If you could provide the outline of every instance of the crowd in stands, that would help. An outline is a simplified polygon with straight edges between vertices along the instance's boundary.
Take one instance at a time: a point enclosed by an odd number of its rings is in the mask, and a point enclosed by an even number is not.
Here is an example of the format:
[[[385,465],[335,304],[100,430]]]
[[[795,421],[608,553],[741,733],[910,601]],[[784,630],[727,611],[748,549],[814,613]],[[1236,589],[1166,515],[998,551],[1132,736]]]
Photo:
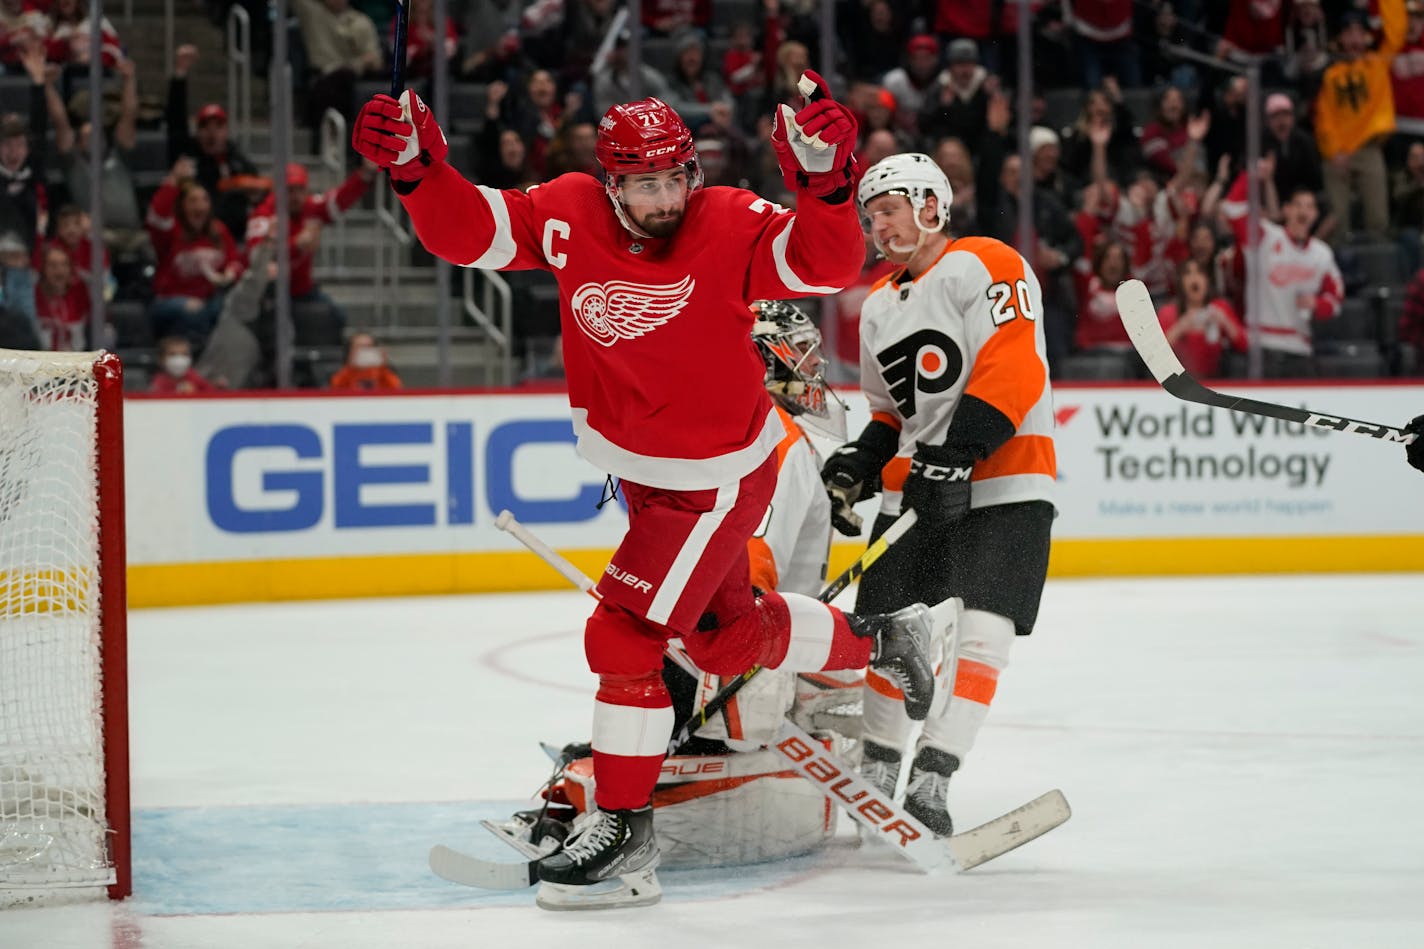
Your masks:
[[[1034,193],[1030,261],[1042,282],[1051,368],[1060,378],[1113,378],[1140,372],[1116,313],[1112,289],[1127,276],[1144,280],[1183,359],[1201,376],[1242,373],[1249,326],[1260,336],[1268,376],[1408,373],[1424,340],[1424,270],[1424,183],[1424,0],[1072,0],[1032,3],[1035,86],[1027,154],[1019,154],[1016,102],[1018,4],[981,0],[837,0],[833,62],[822,62],[820,4],[811,0],[643,0],[639,29],[640,67],[630,57],[633,35],[616,0],[450,0],[447,22],[436,24],[432,0],[413,0],[406,52],[411,85],[426,90],[439,58],[455,83],[446,127],[454,165],[491,188],[528,187],[569,171],[601,176],[594,152],[597,119],[611,103],[650,93],[670,102],[694,130],[706,183],[743,186],[789,204],[769,141],[774,105],[797,100],[796,80],[807,66],[824,72],[860,118],[862,165],[905,149],[930,153],[955,187],[950,227],[955,236],[987,235],[1020,245],[1018,203],[1025,174]],[[27,112],[0,116],[0,345],[87,346],[88,272],[104,269],[108,296],[142,303],[144,335],[160,344],[155,386],[197,392],[205,380],[235,387],[272,381],[261,369],[269,344],[256,317],[270,293],[276,186],[290,196],[293,300],[329,303],[317,283],[313,257],[324,227],[368,193],[376,174],[366,166],[326,192],[312,192],[305,168],[261,169],[235,146],[222,105],[189,102],[187,77],[200,54],[187,44],[174,51],[166,102],[167,172],[144,186],[132,166],[139,91],[120,36],[105,22],[102,59],[116,93],[105,104],[103,194],[106,249],[89,247],[88,107],[80,77],[90,55],[84,0],[0,0],[0,64],[31,81]],[[296,111],[313,137],[327,108],[350,117],[387,76],[395,5],[374,0],[292,0]],[[887,269],[868,246],[863,280],[831,302],[844,361],[854,363],[859,299]],[[361,387],[398,385],[377,342],[349,326],[351,350],[339,377]],[[1246,169],[1247,63],[1261,68],[1264,158]],[[1244,247],[1259,236],[1267,287],[1248,306]],[[1246,233],[1252,198],[1263,213],[1258,235]]]

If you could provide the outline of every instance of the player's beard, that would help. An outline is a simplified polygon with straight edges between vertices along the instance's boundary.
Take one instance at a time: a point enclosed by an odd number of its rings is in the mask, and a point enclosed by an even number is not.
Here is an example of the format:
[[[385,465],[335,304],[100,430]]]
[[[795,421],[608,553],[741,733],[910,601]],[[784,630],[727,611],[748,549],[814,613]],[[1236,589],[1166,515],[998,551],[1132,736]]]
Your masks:
[[[665,239],[673,236],[680,226],[684,215],[682,209],[671,212],[650,212],[640,219],[634,220],[637,227],[653,238]]]

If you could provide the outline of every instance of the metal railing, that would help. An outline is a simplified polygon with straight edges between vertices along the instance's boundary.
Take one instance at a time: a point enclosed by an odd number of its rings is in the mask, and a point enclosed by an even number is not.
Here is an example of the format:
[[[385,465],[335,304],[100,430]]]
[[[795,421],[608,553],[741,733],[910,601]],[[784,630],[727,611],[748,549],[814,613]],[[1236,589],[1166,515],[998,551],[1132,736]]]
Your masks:
[[[227,78],[229,127],[235,129],[239,146],[244,152],[251,153],[252,126],[252,50],[250,17],[243,7],[235,5],[229,9],[226,32]]]
[[[320,129],[318,158],[329,179],[329,186],[338,186],[347,176],[348,136],[346,119],[334,109],[327,109],[322,118]],[[340,213],[328,228],[334,232],[335,240],[323,240],[320,249],[320,259],[322,266],[340,278],[346,277],[348,273],[345,256],[342,252],[346,245],[346,213]]]
[[[482,270],[477,272],[483,279],[482,304],[477,304],[475,298],[476,268],[463,268],[463,309],[465,314],[484,331],[500,351],[501,379],[494,381],[500,385],[508,386],[514,383],[514,370],[512,328],[512,294],[508,284],[496,271]],[[496,295],[499,307],[497,323],[490,315],[494,311]]]
[[[375,214],[378,225],[373,249],[374,309],[377,320],[387,329],[395,325],[396,303],[399,299],[401,274],[406,253],[414,241],[413,235],[404,222],[404,212],[394,200],[391,188],[387,186],[375,188]],[[390,266],[390,280],[386,280],[386,270]],[[392,257],[387,264],[387,253]]]

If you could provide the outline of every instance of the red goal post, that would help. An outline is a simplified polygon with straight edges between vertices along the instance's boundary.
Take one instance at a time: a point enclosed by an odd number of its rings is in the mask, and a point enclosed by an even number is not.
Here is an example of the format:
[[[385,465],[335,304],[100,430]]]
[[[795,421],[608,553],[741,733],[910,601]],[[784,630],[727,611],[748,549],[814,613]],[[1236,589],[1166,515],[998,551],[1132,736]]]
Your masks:
[[[0,906],[73,889],[106,889],[110,898],[121,899],[131,893],[128,739],[122,366],[110,353],[54,353],[0,350]]]

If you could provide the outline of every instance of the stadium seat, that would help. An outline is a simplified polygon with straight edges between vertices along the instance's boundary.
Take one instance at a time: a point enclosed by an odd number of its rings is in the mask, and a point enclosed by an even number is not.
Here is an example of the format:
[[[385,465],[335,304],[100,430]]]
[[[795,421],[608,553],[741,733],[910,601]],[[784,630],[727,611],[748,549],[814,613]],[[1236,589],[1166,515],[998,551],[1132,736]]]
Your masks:
[[[1084,97],[1083,90],[1075,88],[1047,90],[1044,94],[1045,108],[1043,120],[1044,124],[1056,131],[1061,132],[1075,123],[1081,113]]]
[[[1315,322],[1312,327],[1313,340],[1318,348],[1326,349],[1337,348],[1337,344],[1352,343],[1367,343],[1378,347],[1378,317],[1370,299],[1350,298],[1343,301],[1340,313],[1333,319]]]
[[[1380,242],[1351,245],[1349,250],[1355,257],[1368,286],[1376,288],[1390,288],[1398,286],[1402,281],[1400,254],[1394,243]]]
[[[1058,378],[1067,381],[1112,381],[1131,380],[1136,378],[1134,354],[1111,352],[1073,353],[1063,359],[1060,365]]]
[[[113,300],[106,305],[106,316],[116,333],[116,347],[120,350],[152,347],[155,342],[145,306],[142,302],[135,300]]]
[[[297,347],[326,348],[340,348],[343,344],[343,325],[338,311],[332,306],[323,302],[295,302],[292,307],[292,319],[294,327],[294,342]]]

